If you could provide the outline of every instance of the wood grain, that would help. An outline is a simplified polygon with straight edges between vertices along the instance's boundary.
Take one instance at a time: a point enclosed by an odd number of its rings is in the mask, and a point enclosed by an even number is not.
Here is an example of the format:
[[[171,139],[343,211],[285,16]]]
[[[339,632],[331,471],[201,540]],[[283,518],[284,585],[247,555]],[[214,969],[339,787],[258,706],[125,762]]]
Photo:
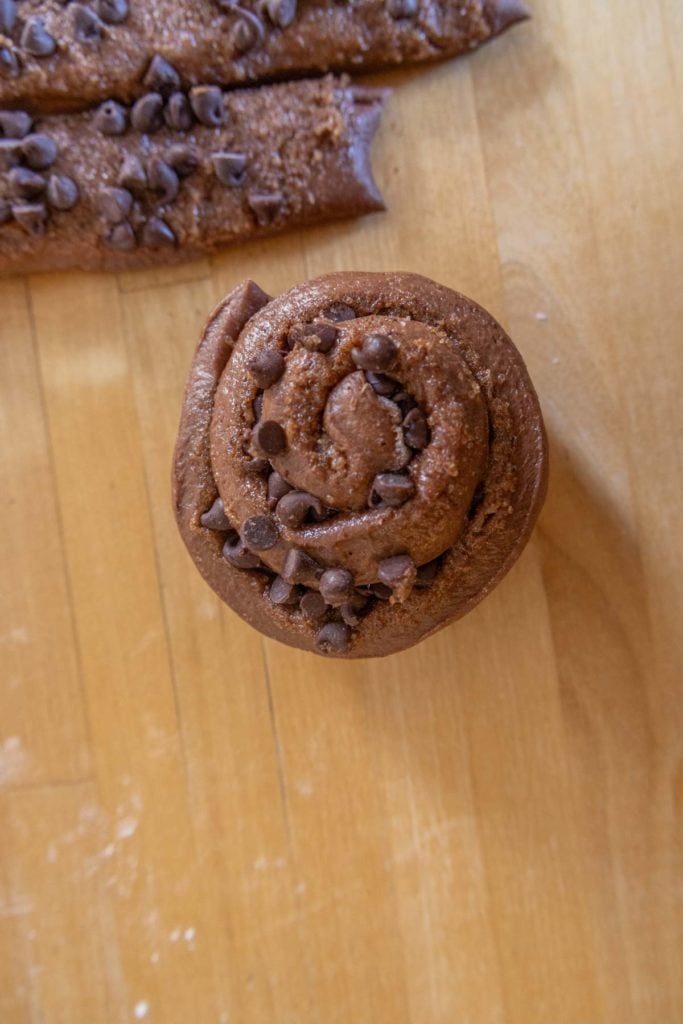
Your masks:
[[[378,139],[375,161],[390,213],[259,243],[187,266],[117,276],[55,275],[2,281],[0,432],[2,455],[0,642],[0,1019],[3,1024],[188,1024],[675,1024],[683,1021],[681,822],[683,811],[683,549],[680,526],[682,334],[683,20],[678,2],[536,0],[533,20],[467,60],[381,77],[397,88]],[[169,468],[184,380],[202,322],[212,304],[247,275],[274,293],[315,273],[342,268],[416,270],[471,294],[503,321],[526,357],[546,412],[553,457],[549,498],[533,541],[507,580],[473,614],[410,652],[382,661],[335,665],[261,639],[218,602],[193,569],[176,533],[169,502]]]

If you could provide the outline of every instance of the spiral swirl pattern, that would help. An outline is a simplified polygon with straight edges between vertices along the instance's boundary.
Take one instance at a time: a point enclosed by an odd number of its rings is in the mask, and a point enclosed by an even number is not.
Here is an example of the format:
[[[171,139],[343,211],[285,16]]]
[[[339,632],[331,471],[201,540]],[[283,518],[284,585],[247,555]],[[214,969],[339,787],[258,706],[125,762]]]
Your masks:
[[[181,531],[201,571],[222,597],[262,631],[294,645],[338,656],[379,655],[405,648],[471,607],[509,568],[526,541],[542,503],[546,476],[545,436],[537,400],[518,351],[486,312],[455,292],[410,274],[335,274],[316,279],[272,300],[249,282],[227,296],[210,321],[191,373],[176,454],[176,510]]]

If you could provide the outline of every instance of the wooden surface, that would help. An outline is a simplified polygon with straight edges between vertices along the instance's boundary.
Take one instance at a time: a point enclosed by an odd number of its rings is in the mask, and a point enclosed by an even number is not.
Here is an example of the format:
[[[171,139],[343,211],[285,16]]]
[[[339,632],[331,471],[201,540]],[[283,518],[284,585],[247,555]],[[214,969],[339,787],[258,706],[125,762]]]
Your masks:
[[[683,1021],[680,825],[683,796],[681,593],[682,101],[683,8],[678,0],[536,0],[535,19],[467,60],[385,77],[398,87],[376,145],[377,171],[390,211],[358,223],[311,230],[175,269],[107,276],[40,276],[1,283],[0,441],[3,461],[0,753],[0,1021],[4,1024],[485,1024],[667,1024]],[[219,604],[193,569],[176,533],[169,501],[169,465],[183,383],[200,327],[213,302],[247,274],[271,291],[334,268],[414,269],[472,295],[503,321],[524,353],[544,405],[554,455],[549,498],[533,541],[509,579],[469,617],[407,654],[376,662],[337,665],[264,641]]]

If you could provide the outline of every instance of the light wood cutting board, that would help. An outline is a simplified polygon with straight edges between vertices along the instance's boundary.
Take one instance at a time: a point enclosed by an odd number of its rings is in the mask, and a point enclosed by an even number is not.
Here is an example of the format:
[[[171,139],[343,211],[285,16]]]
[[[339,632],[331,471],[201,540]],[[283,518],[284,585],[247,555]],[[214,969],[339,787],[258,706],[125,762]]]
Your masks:
[[[678,0],[536,0],[533,20],[468,59],[382,78],[397,86],[374,153],[390,212],[358,222],[293,234],[179,268],[114,276],[56,275],[7,280],[0,285],[0,392],[2,600],[0,635],[0,1022],[6,1024],[397,1024],[673,1024],[683,1021],[683,928],[680,829],[683,794],[681,459],[683,8]],[[169,465],[184,379],[202,322],[215,300],[247,275],[273,293],[322,271],[344,268],[415,270],[458,288],[487,306],[507,327],[527,360],[547,415],[553,462],[548,502],[531,545],[505,583],[470,616],[408,653],[383,661],[338,665],[266,642],[220,605],[195,572],[176,534],[169,501]]]

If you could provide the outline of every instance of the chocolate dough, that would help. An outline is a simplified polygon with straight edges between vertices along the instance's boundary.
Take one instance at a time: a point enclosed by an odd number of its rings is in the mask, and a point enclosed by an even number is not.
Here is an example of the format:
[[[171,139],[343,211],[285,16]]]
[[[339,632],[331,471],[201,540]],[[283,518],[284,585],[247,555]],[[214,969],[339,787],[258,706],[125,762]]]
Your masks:
[[[222,245],[320,221],[358,215],[385,208],[370,169],[369,150],[387,90],[350,85],[347,78],[322,78],[227,92],[211,86],[184,91],[149,92],[129,108],[109,100],[91,112],[33,117],[24,111],[0,111],[0,273],[70,267],[109,269],[174,262],[214,251]]]
[[[208,83],[232,86],[334,70],[361,71],[455,55],[470,51],[529,15],[521,0],[301,0],[245,0],[240,4],[227,0],[86,0],[66,3],[62,0],[4,0],[0,6],[0,106],[26,106],[34,111],[80,109],[112,97],[127,102],[158,86],[160,80],[170,81],[176,88]]]

